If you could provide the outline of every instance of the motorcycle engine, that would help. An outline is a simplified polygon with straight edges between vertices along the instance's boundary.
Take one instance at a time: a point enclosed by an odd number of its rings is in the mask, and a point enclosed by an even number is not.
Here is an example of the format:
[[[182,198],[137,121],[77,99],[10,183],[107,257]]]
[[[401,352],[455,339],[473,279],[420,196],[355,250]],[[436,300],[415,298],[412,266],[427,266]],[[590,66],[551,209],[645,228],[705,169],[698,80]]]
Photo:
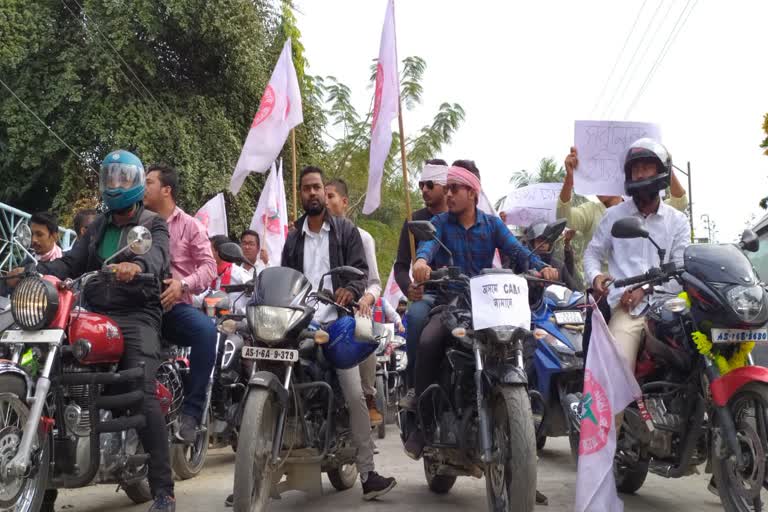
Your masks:
[[[66,404],[64,410],[64,422],[68,432],[78,437],[88,436],[90,433],[90,423],[89,406],[91,398],[91,390],[89,385],[72,385],[65,388],[64,395]],[[96,371],[96,368],[72,364],[64,365],[63,373],[92,373]],[[100,391],[96,388],[95,392]]]
[[[661,459],[669,458],[675,455],[680,441],[680,436],[685,426],[687,404],[683,393],[668,394],[646,395],[644,399],[646,407],[654,425],[654,429],[651,433],[649,450],[654,457]]]

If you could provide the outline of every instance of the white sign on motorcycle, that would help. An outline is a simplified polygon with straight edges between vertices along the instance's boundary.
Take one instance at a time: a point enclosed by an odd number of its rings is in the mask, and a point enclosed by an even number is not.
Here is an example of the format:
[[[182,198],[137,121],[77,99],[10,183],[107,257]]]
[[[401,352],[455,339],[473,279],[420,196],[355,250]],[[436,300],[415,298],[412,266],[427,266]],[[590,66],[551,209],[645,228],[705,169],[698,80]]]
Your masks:
[[[578,152],[579,165],[574,175],[575,192],[584,195],[594,194],[620,196],[624,194],[624,178],[623,162],[630,145],[638,139],[646,137],[661,141],[660,129],[657,125],[649,123],[609,121],[576,121],[574,142]]]
[[[470,280],[470,285],[472,304],[473,326],[475,330],[505,326],[519,327],[529,329],[531,322],[531,313],[528,301],[528,285],[526,279],[513,274],[487,274],[475,277]]]

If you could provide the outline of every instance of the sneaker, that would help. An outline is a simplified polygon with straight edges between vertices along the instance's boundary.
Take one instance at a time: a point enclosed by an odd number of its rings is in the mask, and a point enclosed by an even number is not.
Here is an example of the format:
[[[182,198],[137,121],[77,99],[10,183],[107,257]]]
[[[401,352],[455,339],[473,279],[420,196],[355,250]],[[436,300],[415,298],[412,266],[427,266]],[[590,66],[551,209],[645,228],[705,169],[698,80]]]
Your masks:
[[[410,434],[404,446],[405,452],[407,456],[414,460],[419,460],[421,457],[426,443],[425,442],[424,436],[421,430],[416,430]]]
[[[406,410],[412,411],[416,409],[416,394],[414,388],[409,388],[407,393],[399,402],[399,407]]]
[[[225,499],[225,506],[228,507],[233,507],[234,500],[234,496],[235,495],[231,494]]]
[[[179,427],[176,433],[176,438],[180,441],[186,444],[193,444],[196,440],[198,428],[198,421],[193,417],[182,413],[179,418]]]
[[[149,512],[175,512],[175,498],[171,496],[164,494],[159,494],[155,499],[151,507],[150,506]]]
[[[363,499],[369,501],[384,495],[394,488],[397,482],[393,477],[383,477],[374,471],[368,472],[367,479],[362,483],[363,493]]]
[[[365,398],[367,406],[369,412],[370,422],[372,427],[379,426],[383,422],[383,418],[381,414],[376,407],[375,398],[370,395],[366,395]]]

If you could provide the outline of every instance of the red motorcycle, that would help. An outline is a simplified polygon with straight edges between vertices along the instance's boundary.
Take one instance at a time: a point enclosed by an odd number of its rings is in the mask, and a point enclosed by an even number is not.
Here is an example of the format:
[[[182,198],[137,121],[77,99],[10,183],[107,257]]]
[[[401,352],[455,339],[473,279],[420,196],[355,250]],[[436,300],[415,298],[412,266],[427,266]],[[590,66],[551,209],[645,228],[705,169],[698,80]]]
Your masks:
[[[152,498],[146,478],[148,457],[143,451],[136,432],[144,426],[146,420],[142,412],[144,368],[117,371],[123,353],[124,341],[119,325],[106,316],[90,312],[82,308],[82,290],[89,279],[99,275],[109,284],[112,274],[107,268],[84,275],[76,280],[61,281],[53,276],[26,273],[15,288],[10,305],[15,324],[0,335],[0,488],[0,511],[9,509],[21,512],[54,511],[49,489],[82,487],[94,483],[115,483],[136,503],[148,502]],[[129,232],[127,249],[137,254],[145,254],[151,246],[151,236],[147,228],[137,227]],[[179,402],[163,383],[157,382],[157,396],[164,414],[168,415],[172,404]],[[136,280],[156,282],[157,278],[151,274],[138,274]]]

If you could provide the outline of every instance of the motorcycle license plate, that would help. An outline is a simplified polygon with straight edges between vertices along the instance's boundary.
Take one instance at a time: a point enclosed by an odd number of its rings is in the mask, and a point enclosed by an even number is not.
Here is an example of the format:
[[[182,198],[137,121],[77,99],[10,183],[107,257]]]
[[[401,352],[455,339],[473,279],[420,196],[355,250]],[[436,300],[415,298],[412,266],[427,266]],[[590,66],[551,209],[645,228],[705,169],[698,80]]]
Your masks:
[[[390,356],[377,356],[377,362],[382,363],[388,363],[390,360]]]
[[[584,320],[581,311],[555,311],[554,314],[557,325],[574,324],[583,324]]]
[[[0,337],[0,343],[21,343],[25,344],[30,343],[36,343],[49,344],[53,343],[58,344],[63,339],[64,331],[60,329],[43,329],[35,331],[13,330],[6,330]]]
[[[734,343],[755,342],[763,344],[768,343],[768,329],[754,329],[750,330],[734,329],[722,329],[714,328],[711,330],[712,340],[713,343]]]
[[[289,349],[281,349],[247,346],[242,348],[241,356],[246,359],[254,359],[278,361],[291,362],[296,362],[299,358],[297,350]]]

